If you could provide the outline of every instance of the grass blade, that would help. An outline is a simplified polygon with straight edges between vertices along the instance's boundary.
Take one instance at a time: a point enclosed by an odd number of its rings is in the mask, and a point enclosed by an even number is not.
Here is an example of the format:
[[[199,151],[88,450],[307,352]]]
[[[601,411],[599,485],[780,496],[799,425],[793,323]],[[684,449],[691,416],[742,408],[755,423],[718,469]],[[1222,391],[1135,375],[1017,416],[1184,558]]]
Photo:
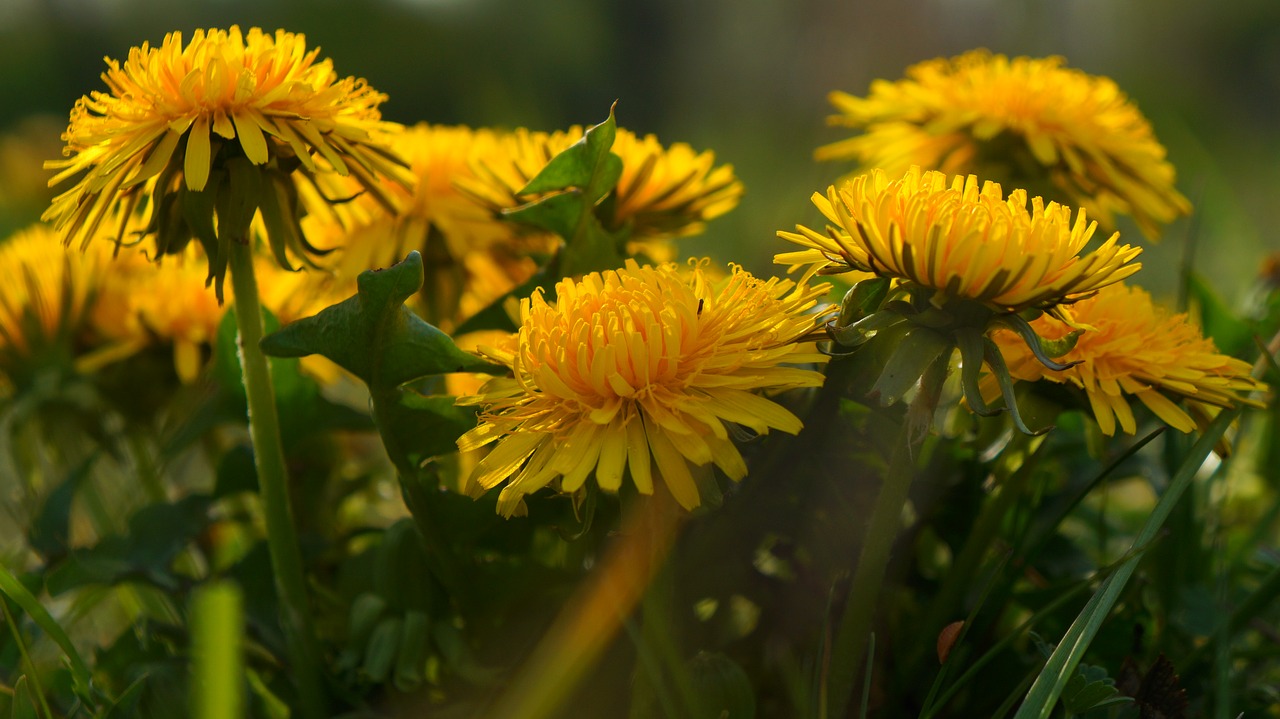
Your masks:
[[[1198,439],[1175,475],[1133,543],[1129,558],[1104,580],[1098,590],[1085,606],[1054,651],[1031,687],[1014,719],[1046,719],[1090,644],[1118,599],[1141,559],[1144,549],[1149,546],[1201,466],[1228,427],[1242,412],[1237,408],[1221,412]]]
[[[69,660],[77,694],[86,699],[90,699],[91,672],[66,633],[35,596],[30,593],[9,570],[0,564],[0,590],[17,604],[61,649]]]

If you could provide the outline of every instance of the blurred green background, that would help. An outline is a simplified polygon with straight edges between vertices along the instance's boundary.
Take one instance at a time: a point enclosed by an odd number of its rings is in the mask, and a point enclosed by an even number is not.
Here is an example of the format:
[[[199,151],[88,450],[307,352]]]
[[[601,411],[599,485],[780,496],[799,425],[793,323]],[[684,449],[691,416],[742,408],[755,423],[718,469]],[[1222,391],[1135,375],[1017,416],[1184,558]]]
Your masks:
[[[1280,248],[1273,217],[1280,188],[1280,134],[1275,132],[1280,83],[1280,4],[1272,0],[1239,0],[1211,3],[1192,0],[1079,0],[1034,4],[1019,0],[909,0],[892,4],[841,0],[646,0],[638,3],[579,0],[145,0],[0,0],[0,229],[4,234],[37,218],[49,200],[40,161],[57,156],[68,112],[78,96],[102,88],[103,56],[121,58],[142,41],[159,42],[168,31],[237,24],[302,32],[345,75],[361,76],[391,97],[383,111],[392,120],[550,129],[602,120],[616,98],[620,125],[670,142],[685,141],[734,165],[748,190],[740,208],[711,224],[706,236],[685,241],[686,252],[741,262],[754,271],[770,271],[770,256],[782,247],[773,232],[819,220],[808,199],[847,167],[813,162],[813,148],[842,137],[843,130],[825,127],[826,94],[835,88],[863,95],[874,78],[897,79],[912,62],[982,47],[1012,55],[1063,55],[1073,67],[1114,78],[1151,120],[1179,173],[1179,187],[1197,205],[1196,217],[1171,226],[1162,245],[1149,249],[1138,282],[1168,297],[1190,232],[1199,237],[1193,263],[1230,300],[1238,300],[1266,253]],[[1142,240],[1133,225],[1123,224],[1126,239]]]

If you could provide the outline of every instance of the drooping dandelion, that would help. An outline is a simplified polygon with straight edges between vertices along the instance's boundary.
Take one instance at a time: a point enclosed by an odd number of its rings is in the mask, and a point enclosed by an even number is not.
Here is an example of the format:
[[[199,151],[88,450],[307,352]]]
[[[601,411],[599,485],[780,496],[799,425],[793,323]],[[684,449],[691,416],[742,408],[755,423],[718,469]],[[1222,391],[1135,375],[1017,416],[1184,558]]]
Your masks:
[[[837,112],[829,123],[864,130],[863,134],[818,148],[816,155],[820,160],[853,160],[864,170],[878,168],[895,177],[914,165],[951,174],[975,174],[1010,186],[1028,188],[1087,210],[1106,227],[1114,227],[1114,214],[1130,214],[1147,237],[1158,238],[1162,225],[1190,212],[1190,202],[1175,189],[1175,172],[1146,118],[1112,80],[1066,67],[1063,58],[1008,57],[976,49],[954,58],[938,58],[909,67],[902,81],[874,81],[866,98],[835,91],[829,97]]]
[[[1091,328],[1078,335],[1073,348],[1058,359],[1075,364],[1058,372],[1042,365],[1013,333],[1001,331],[993,334],[1013,378],[1024,381],[1048,381],[1082,389],[1103,434],[1114,435],[1117,426],[1128,435],[1137,432],[1131,402],[1138,400],[1169,426],[1187,433],[1218,410],[1251,403],[1247,395],[1267,387],[1251,376],[1249,363],[1220,353],[1211,339],[1204,336],[1185,314],[1173,314],[1156,305],[1145,289],[1116,283],[1073,305],[1073,314],[1078,322]],[[1038,335],[1052,341],[1073,332],[1071,327],[1047,315],[1030,323]]]
[[[323,194],[314,189],[315,176],[328,172],[353,176],[370,196],[386,199],[379,177],[402,177],[402,169],[383,143],[399,126],[381,120],[378,107],[385,97],[357,78],[338,79],[329,60],[318,60],[318,49],[306,50],[304,36],[280,30],[270,35],[254,27],[245,35],[234,25],[228,30],[197,30],[186,44],[180,33],[169,33],[158,48],[145,43],[132,49],[124,64],[110,59],[103,77],[109,92],[94,92],[76,102],[64,137],[66,159],[45,163],[58,171],[50,185],[79,176],[74,185],[57,197],[44,215],[68,243],[84,246],[104,228],[120,243],[132,241],[136,212],[145,216],[143,233],[155,237],[156,256],[180,252],[193,237],[204,245],[220,295],[228,242],[248,242],[248,227],[260,209],[274,255],[286,266],[288,253],[302,258],[313,249],[302,235],[296,217],[323,204]]]
[[[509,516],[522,508],[524,496],[551,484],[567,494],[579,491],[592,476],[600,489],[615,493],[628,473],[639,493],[652,493],[655,472],[680,504],[689,509],[701,503],[694,475],[717,465],[730,479],[742,479],[748,469],[730,437],[735,424],[762,435],[772,429],[795,434],[802,426],[796,415],[756,391],[819,386],[822,373],[788,365],[826,361],[809,338],[825,314],[811,312],[826,289],[779,279],[759,280],[738,267],[722,282],[712,284],[700,265],[684,272],[673,264],[642,266],[630,259],[624,268],[557,283],[557,300],[548,303],[539,292],[521,303],[519,331],[499,346],[480,348],[481,355],[511,368],[513,377],[492,379],[478,394],[458,401],[481,407],[480,424],[457,441],[463,451],[498,443],[473,472],[472,483],[486,489],[507,482],[499,498],[499,511]]]
[[[131,346],[136,351],[150,345],[172,345],[175,371],[182,382],[189,383],[195,380],[204,366],[209,349],[213,346],[226,307],[218,302],[213,290],[206,285],[204,260],[197,248],[189,246],[183,253],[164,257],[159,268],[135,248],[122,248],[98,282],[100,287],[92,312],[94,329],[99,334]],[[99,239],[97,245],[107,244]]]

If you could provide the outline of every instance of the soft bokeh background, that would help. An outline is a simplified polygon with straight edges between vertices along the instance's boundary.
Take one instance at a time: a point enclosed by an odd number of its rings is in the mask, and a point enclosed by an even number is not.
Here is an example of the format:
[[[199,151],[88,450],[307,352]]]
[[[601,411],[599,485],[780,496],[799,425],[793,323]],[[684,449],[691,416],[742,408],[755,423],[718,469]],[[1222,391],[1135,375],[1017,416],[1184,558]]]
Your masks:
[[[1179,187],[1197,206],[1196,220],[1173,226],[1160,246],[1149,250],[1139,281],[1160,295],[1172,294],[1189,233],[1199,237],[1193,262],[1229,300],[1237,300],[1267,252],[1280,249],[1274,210],[1280,189],[1280,133],[1275,132],[1280,88],[1280,2],[1255,0],[1209,3],[1196,0],[1079,0],[1030,4],[1019,0],[909,0],[892,4],[836,0],[647,0],[641,3],[582,0],[198,0],[1,0],[0,10],[0,233],[36,219],[49,197],[40,161],[57,156],[60,133],[76,97],[99,88],[104,56],[120,58],[141,41],[159,42],[168,31],[237,24],[305,33],[342,75],[359,75],[391,97],[383,109],[391,120],[554,129],[602,120],[616,98],[621,125],[713,151],[735,166],[748,191],[740,209],[712,223],[705,237],[686,241],[686,251],[740,262],[757,271],[770,271],[769,259],[781,246],[773,232],[819,219],[807,199],[847,167],[813,162],[812,149],[843,136],[825,124],[827,92],[836,88],[863,95],[874,77],[897,79],[912,62],[980,47],[1015,55],[1064,55],[1070,65],[1116,79],[1150,119],[1179,171]],[[1121,225],[1129,240],[1141,239],[1132,225]]]

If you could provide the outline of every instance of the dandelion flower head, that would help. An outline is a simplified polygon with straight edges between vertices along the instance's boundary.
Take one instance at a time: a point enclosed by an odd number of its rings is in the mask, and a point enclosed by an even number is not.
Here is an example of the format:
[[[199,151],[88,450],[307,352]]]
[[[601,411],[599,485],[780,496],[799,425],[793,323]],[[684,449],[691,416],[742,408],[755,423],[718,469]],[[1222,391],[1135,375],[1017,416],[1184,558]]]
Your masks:
[[[136,211],[148,210],[147,231],[156,234],[158,254],[178,252],[198,229],[184,225],[190,196],[210,191],[205,206],[233,215],[235,202],[247,202],[281,226],[297,220],[299,198],[321,198],[321,192],[300,192],[296,185],[325,171],[352,176],[373,196],[386,199],[378,177],[400,177],[403,169],[381,143],[400,126],[382,121],[378,107],[386,98],[359,79],[338,79],[329,60],[318,60],[318,49],[306,50],[304,36],[280,30],[271,35],[255,28],[244,34],[234,25],[228,30],[197,30],[185,44],[180,33],[169,33],[158,48],[145,43],[132,49],[125,63],[110,59],[103,77],[109,92],[96,91],[76,102],[64,138],[63,160],[46,162],[46,167],[59,170],[50,185],[80,176],[73,186],[55,198],[43,217],[54,224],[67,243],[88,244],[105,221],[121,243]],[[273,249],[281,242],[300,254],[307,246],[296,237],[272,237]],[[235,197],[236,192],[252,192],[251,197]],[[238,175],[235,183],[226,183],[228,175]]]
[[[618,128],[611,150],[622,159],[622,170],[612,202],[611,216],[602,218],[609,230],[618,230],[630,223],[632,241],[651,241],[695,234],[702,230],[704,223],[734,209],[744,191],[729,165],[716,165],[712,151],[697,152],[684,142],[664,147],[654,135],[639,136],[629,130]],[[464,181],[461,186],[480,202],[494,209],[512,208],[528,201],[517,193],[554,158],[583,137],[584,129],[574,126],[567,131],[548,133],[519,129],[503,136],[490,155],[477,158],[479,181]]]
[[[456,187],[464,181],[475,181],[474,162],[477,157],[490,156],[500,140],[493,130],[422,124],[407,129],[390,140],[390,148],[407,163],[415,182],[406,187],[384,180],[384,190],[393,202],[392,210],[362,194],[355,179],[330,176],[325,180],[329,196],[352,196],[346,225],[318,216],[302,223],[316,244],[333,251],[320,262],[332,275],[332,279],[315,272],[309,284],[331,284],[355,292],[355,278],[363,271],[391,266],[414,249],[423,254],[428,275],[423,292],[432,296],[431,307],[420,307],[430,322],[444,327],[468,316],[525,281],[538,269],[534,257],[554,252],[555,239],[546,233],[525,232],[517,224],[505,221]]]
[[[479,349],[482,355],[511,368],[513,377],[492,379],[478,394],[458,401],[481,407],[480,424],[457,441],[463,451],[498,443],[476,468],[469,483],[485,490],[507,482],[499,497],[499,511],[509,516],[522,508],[524,496],[554,483],[564,493],[576,493],[592,475],[600,490],[617,492],[627,470],[638,492],[653,492],[655,471],[681,506],[692,509],[701,502],[694,475],[718,466],[732,480],[742,479],[748,468],[729,436],[736,425],[763,435],[773,429],[794,434],[802,428],[796,415],[756,391],[819,386],[824,379],[820,372],[788,365],[825,362],[809,337],[827,315],[812,309],[829,288],[776,279],[760,280],[737,267],[722,282],[712,283],[700,264],[683,271],[674,264],[642,266],[630,259],[623,268],[558,282],[554,303],[537,293],[521,303],[519,331],[500,344]]]
[[[937,58],[909,67],[904,80],[874,82],[866,98],[835,91],[829,96],[838,113],[830,118],[830,124],[863,129],[864,134],[821,147],[815,155],[822,160],[855,160],[863,169],[880,168],[895,176],[914,164],[952,174],[974,174],[1021,187],[1052,187],[1067,203],[1087,209],[1107,227],[1114,227],[1114,214],[1131,214],[1146,236],[1159,238],[1160,226],[1190,212],[1190,202],[1174,188],[1175,172],[1146,118],[1112,80],[1065,67],[1063,58],[1008,57],[976,49],[954,58]]]
[[[36,224],[18,232],[0,244],[0,272],[7,279],[0,295],[0,372],[10,378],[48,360],[44,353],[55,351],[70,359],[76,334],[81,330],[94,295],[96,271],[102,255],[70,253],[56,241],[54,231],[43,224]]]
[[[800,225],[795,232],[778,232],[779,236],[806,249],[777,255],[774,262],[828,274],[862,270],[935,290],[944,298],[974,299],[1000,311],[1050,307],[1118,281],[1138,270],[1141,265],[1133,261],[1142,248],[1119,244],[1117,232],[1090,253],[1081,254],[1097,229],[1081,209],[1074,217],[1068,207],[1034,197],[1028,210],[1026,192],[1014,189],[1006,199],[999,184],[933,171],[923,172],[915,167],[896,180],[880,169],[828,189],[826,196],[815,193],[811,199],[831,224],[823,233]]]
[[[207,285],[203,257],[197,248],[189,246],[182,254],[163,257],[158,267],[136,248],[121,248],[109,272],[104,272],[99,281],[100,289],[92,310],[92,322],[96,333],[115,341],[132,346],[135,351],[147,346],[173,346],[174,368],[180,380],[187,384],[196,380],[204,366],[208,349],[214,342],[226,308],[218,302],[214,290]],[[100,240],[93,244],[111,246]]]
[[[1221,354],[1211,339],[1204,337],[1186,314],[1172,314],[1157,306],[1145,289],[1120,283],[1109,286],[1072,306],[1072,313],[1079,323],[1093,327],[1080,334],[1073,349],[1057,359],[1064,363],[1079,362],[1066,370],[1053,371],[1034,358],[1024,342],[1009,330],[992,334],[1013,378],[1025,381],[1047,381],[1069,385],[1084,390],[1102,433],[1113,436],[1117,423],[1128,435],[1136,433],[1136,422],[1130,403],[1135,398],[1171,427],[1188,433],[1197,427],[1194,415],[1204,418],[1217,410],[1249,402],[1247,394],[1267,388],[1252,376],[1247,362]],[[1062,339],[1072,328],[1046,314],[1031,323],[1037,334],[1049,340]],[[996,391],[988,385],[983,394]],[[1185,399],[1186,410],[1177,403]]]

